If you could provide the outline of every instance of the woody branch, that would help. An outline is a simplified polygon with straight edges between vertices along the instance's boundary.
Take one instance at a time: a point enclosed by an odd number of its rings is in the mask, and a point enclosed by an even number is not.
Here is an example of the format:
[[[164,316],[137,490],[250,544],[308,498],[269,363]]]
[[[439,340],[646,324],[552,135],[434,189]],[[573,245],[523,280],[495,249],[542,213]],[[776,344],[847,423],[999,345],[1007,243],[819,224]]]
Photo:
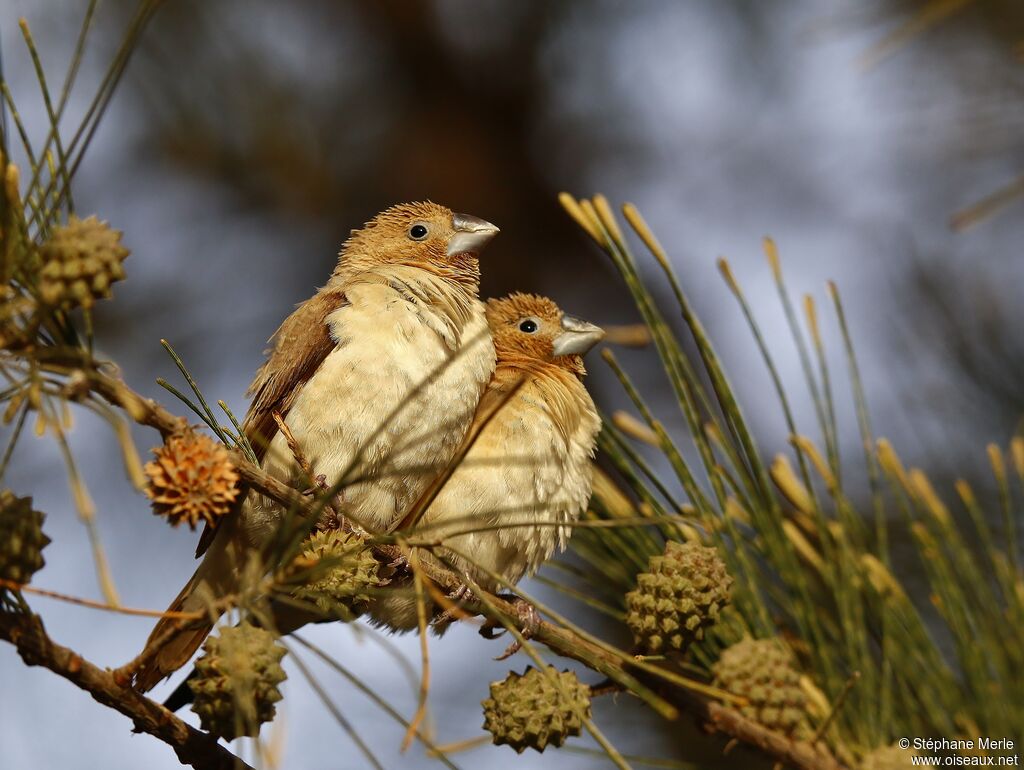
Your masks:
[[[213,737],[189,725],[165,708],[128,686],[118,682],[112,672],[100,668],[72,650],[57,643],[49,637],[40,618],[36,614],[0,612],[0,637],[14,646],[27,666],[43,666],[89,693],[98,702],[123,714],[132,720],[136,730],[152,735],[170,746],[182,763],[200,770],[253,770],[250,766],[225,748]]]
[[[545,646],[557,655],[575,660],[595,671],[617,681],[625,677],[643,679],[674,705],[696,717],[712,729],[750,746],[755,747],[777,760],[802,770],[841,770],[842,766],[824,747],[792,740],[782,734],[764,727],[708,696],[678,687],[667,686],[654,675],[631,671],[628,661],[589,641],[572,630],[542,619],[532,632],[532,640]],[[72,352],[71,357],[50,361],[65,374],[79,370],[90,390],[126,412],[136,422],[157,429],[163,436],[172,433],[184,424],[184,419],[175,415],[154,400],[142,397],[122,381],[100,371]],[[268,474],[237,450],[231,450],[232,461],[244,483],[311,520],[318,519],[324,512],[323,504],[306,496]],[[498,596],[488,595],[485,601],[463,602],[463,609],[499,623],[517,617],[514,605]],[[460,588],[461,582],[455,573],[421,562],[418,568],[444,592]],[[371,547],[382,560],[392,561],[405,556],[404,549],[397,544],[377,543]]]

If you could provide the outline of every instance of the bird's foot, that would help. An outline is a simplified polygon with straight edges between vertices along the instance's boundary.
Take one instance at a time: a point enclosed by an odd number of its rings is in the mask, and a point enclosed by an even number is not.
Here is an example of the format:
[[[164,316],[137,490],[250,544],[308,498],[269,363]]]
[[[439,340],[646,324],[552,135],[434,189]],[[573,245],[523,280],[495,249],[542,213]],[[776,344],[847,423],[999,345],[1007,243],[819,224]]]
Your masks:
[[[380,561],[377,575],[379,587],[394,585],[406,585],[412,575],[408,559],[405,555],[395,555],[390,561]]]
[[[318,493],[328,489],[326,474],[318,474],[313,480],[313,485],[302,492],[302,495],[307,496],[313,496]]]
[[[409,561],[407,556],[403,554],[394,558],[389,562],[384,565],[385,572],[391,576],[406,575],[410,575],[411,571]]]
[[[344,488],[335,494],[330,504],[324,505],[316,526],[318,530],[324,531],[341,530],[345,532],[356,532],[356,528],[342,513],[346,502]],[[314,497],[330,489],[326,474],[318,474],[312,480],[314,484],[300,493],[304,496]]]
[[[517,596],[506,595],[500,597],[510,603],[515,624],[518,629],[523,640],[531,639],[540,626],[541,620],[540,614],[532,604]],[[486,638],[494,639],[506,630],[499,621],[489,620],[481,628],[479,633]],[[509,658],[521,649],[522,645],[520,640],[516,638],[501,655],[494,659],[500,661]]]
[[[474,596],[472,589],[466,584],[461,584],[448,594],[447,593],[447,598],[453,602],[457,602],[473,598]]]
[[[459,585],[447,594],[445,598],[449,601],[450,605],[434,617],[432,624],[437,628],[443,628],[452,622],[461,618],[467,617],[467,613],[459,607],[460,602],[476,600],[472,590],[468,585],[463,583]]]
[[[325,506],[320,515],[315,526],[315,531],[327,532],[339,530],[343,532],[350,532],[351,528],[346,518],[331,507]]]

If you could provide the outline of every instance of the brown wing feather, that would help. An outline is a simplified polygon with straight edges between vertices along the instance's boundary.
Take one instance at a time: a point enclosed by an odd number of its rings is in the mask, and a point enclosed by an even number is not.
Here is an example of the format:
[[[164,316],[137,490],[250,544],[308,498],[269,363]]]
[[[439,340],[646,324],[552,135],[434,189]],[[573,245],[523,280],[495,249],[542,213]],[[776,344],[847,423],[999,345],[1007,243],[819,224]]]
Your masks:
[[[257,373],[246,394],[253,398],[243,424],[243,428],[260,462],[277,430],[273,412],[286,415],[301,389],[335,346],[327,325],[327,316],[347,302],[342,290],[325,288],[296,308],[281,325],[270,339],[269,356]],[[208,524],[200,539],[196,553],[197,558],[206,551],[213,539],[216,529]]]
[[[278,429],[272,415],[275,411],[286,415],[304,383],[310,378],[335,345],[327,326],[327,316],[346,303],[345,294],[339,290],[324,289],[302,304],[286,319],[272,337],[269,357],[259,370],[246,394],[254,398],[242,425],[260,460]]]

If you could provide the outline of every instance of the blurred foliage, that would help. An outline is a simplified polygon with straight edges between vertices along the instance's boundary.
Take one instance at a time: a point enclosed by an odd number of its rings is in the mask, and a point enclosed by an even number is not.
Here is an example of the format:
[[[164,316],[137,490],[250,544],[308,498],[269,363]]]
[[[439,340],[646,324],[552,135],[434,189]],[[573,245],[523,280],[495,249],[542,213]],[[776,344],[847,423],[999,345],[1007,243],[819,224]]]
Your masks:
[[[1024,392],[1019,385],[1024,379],[1024,343],[1017,331],[1017,321],[1011,287],[968,265],[932,260],[930,265],[918,260],[910,269],[905,284],[906,302],[914,307],[920,321],[914,326],[917,333],[900,341],[905,354],[911,356],[923,347],[935,350],[962,378],[962,386],[956,398],[956,410],[989,435],[1004,437],[1021,431],[1024,414]],[[942,408],[937,399],[950,399],[937,382],[925,380],[918,384],[918,393],[926,408],[934,411]]]
[[[564,197],[565,206],[615,262],[652,332],[659,359],[690,429],[683,438],[670,436],[608,350],[607,354],[640,418],[607,420],[600,447],[618,482],[597,486],[592,520],[624,521],[641,515],[661,524],[656,528],[581,529],[571,544],[591,569],[577,575],[577,587],[620,619],[638,573],[674,539],[717,546],[735,580],[732,606],[687,657],[669,656],[668,665],[683,671],[707,669],[740,636],[784,639],[808,675],[809,704],[821,725],[836,712],[827,736],[838,756],[853,760],[902,736],[1009,736],[1020,746],[1024,714],[1024,651],[1018,643],[1024,628],[1024,574],[1019,536],[1024,495],[1024,437],[1015,437],[1007,450],[991,444],[987,450],[997,494],[980,499],[967,481],[957,480],[958,508],[948,506],[921,469],[905,468],[889,441],[874,435],[843,308],[836,286],[828,285],[829,299],[843,334],[846,371],[859,420],[867,489],[846,482],[835,418],[835,372],[820,335],[818,310],[812,297],[803,298],[804,326],[798,322],[774,244],[766,240],[765,249],[816,406],[821,447],[793,422],[791,404],[755,315],[728,263],[721,259],[720,269],[756,339],[787,422],[793,454],[765,458],[757,448],[718,355],[671,268],[672,263],[633,206],[624,206],[625,217],[673,286],[680,314],[700,351],[699,362],[688,361],[638,271],[638,262],[604,199],[580,202]],[[902,570],[927,582],[927,605],[894,574],[889,532],[893,521],[902,521],[912,534],[916,555]],[[688,502],[678,500],[633,445],[636,440],[653,444],[673,469]],[[688,462],[681,447],[692,442],[698,460]],[[706,373],[712,387],[704,386],[694,367]]]
[[[205,2],[190,0],[168,5],[140,51],[135,72],[150,123],[142,153],[161,155],[184,172],[223,186],[243,206],[272,217],[299,218],[325,230],[334,244],[348,236],[347,228],[399,200],[429,199],[500,222],[504,230],[497,255],[488,255],[483,293],[499,293],[507,286],[533,287],[552,284],[585,268],[570,226],[548,202],[556,191],[544,170],[544,151],[536,145],[536,120],[547,96],[543,50],[552,30],[564,23],[572,4],[547,2],[455,4],[415,0],[385,0],[371,3],[318,0],[285,10],[272,3]],[[616,151],[583,132],[578,137],[580,155]]]

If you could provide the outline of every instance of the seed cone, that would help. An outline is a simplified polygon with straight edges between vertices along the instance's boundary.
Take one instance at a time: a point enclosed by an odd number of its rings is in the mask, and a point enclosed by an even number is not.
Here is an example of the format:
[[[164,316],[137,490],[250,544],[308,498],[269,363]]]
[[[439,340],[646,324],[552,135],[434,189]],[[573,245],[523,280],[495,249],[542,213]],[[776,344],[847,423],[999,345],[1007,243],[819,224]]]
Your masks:
[[[239,475],[232,465],[226,448],[205,435],[196,433],[191,429],[184,429],[168,437],[164,445],[154,449],[155,460],[145,464],[145,471],[151,482],[145,493],[152,501],[154,513],[166,517],[174,527],[185,521],[193,530],[201,520],[212,524],[219,518],[229,512],[239,493]]]
[[[364,541],[356,535],[339,530],[317,531],[305,542],[302,553],[294,564],[301,569],[309,568],[308,579],[292,591],[294,596],[313,602],[321,610],[327,613],[336,613],[346,620],[355,616],[354,607],[369,600],[367,590],[378,585],[378,563]]]
[[[520,753],[529,747],[541,752],[549,745],[561,746],[568,737],[580,734],[583,717],[590,716],[590,691],[587,685],[580,683],[574,672],[566,671],[558,672],[550,665],[545,672],[528,667],[522,676],[512,671],[503,681],[490,684],[490,697],[482,702],[485,716],[484,728],[491,733],[494,745],[507,744]],[[551,674],[558,678],[561,686],[556,685]]]
[[[83,220],[73,215],[66,225],[55,229],[40,249],[42,264],[40,275],[40,292],[43,303],[54,306],[91,308],[97,299],[109,297],[111,284],[125,277],[122,261],[131,253],[121,243],[122,233],[93,216]]]
[[[703,638],[704,629],[716,622],[722,608],[728,603],[732,580],[716,550],[699,544],[668,541],[664,554],[650,558],[647,572],[637,575],[637,589],[626,594],[626,622],[633,633],[637,647],[645,654],[656,654],[672,650],[684,650],[693,642]]]
[[[860,770],[903,770],[912,767],[912,757],[917,756],[917,752],[910,749],[902,749],[896,744],[875,748],[864,756],[859,766]]]
[[[28,584],[33,575],[45,565],[42,551],[51,541],[42,531],[44,514],[33,509],[31,497],[18,498],[9,490],[0,490],[0,579],[20,584]]]
[[[749,698],[750,704],[739,709],[743,715],[769,728],[785,734],[796,740],[808,739],[811,734],[806,708],[806,697],[799,684],[800,677],[789,651],[776,639],[755,640],[747,638],[727,648],[713,668],[715,685],[732,693]]]
[[[260,725],[273,719],[276,711],[275,703],[282,699],[278,686],[287,677],[279,662],[287,652],[268,631],[246,624],[235,627],[222,628],[218,636],[209,636],[203,646],[203,653],[195,663],[196,675],[187,682],[195,697],[191,709],[199,716],[203,729],[216,736],[231,740],[240,736],[258,736]]]

